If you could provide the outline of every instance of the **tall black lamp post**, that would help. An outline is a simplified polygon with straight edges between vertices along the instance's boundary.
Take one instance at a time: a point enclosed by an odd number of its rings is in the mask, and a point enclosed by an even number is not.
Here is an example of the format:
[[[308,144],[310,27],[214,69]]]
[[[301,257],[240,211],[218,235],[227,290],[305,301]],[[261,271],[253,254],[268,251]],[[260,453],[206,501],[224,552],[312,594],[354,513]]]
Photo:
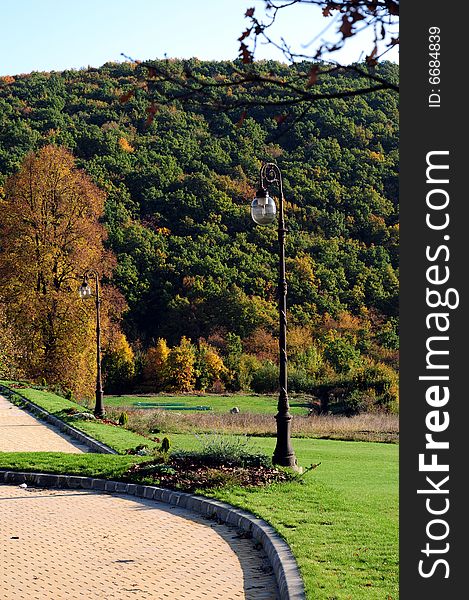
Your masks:
[[[286,337],[287,328],[286,309],[287,286],[285,268],[285,239],[286,231],[284,219],[284,200],[282,176],[279,167],[274,163],[264,163],[260,170],[260,186],[251,205],[251,214],[254,222],[260,225],[271,224],[275,219],[277,210],[275,202],[269,195],[265,185],[269,183],[276,183],[279,189],[278,231],[279,255],[278,305],[279,309],[279,391],[278,412],[276,416],[277,426],[277,440],[273,458],[274,464],[287,467],[296,467],[297,462],[291,442],[291,421],[292,417],[289,411],[289,405],[287,387],[287,360]]]
[[[101,366],[101,336],[100,313],[100,289],[99,276],[96,270],[90,269],[85,272],[83,276],[83,281],[79,289],[80,298],[84,299],[91,298],[93,294],[89,281],[90,279],[94,278],[95,282],[95,290],[96,320],[96,361],[97,367],[96,390],[96,400],[94,413],[97,418],[103,418],[105,415],[103,400],[102,377]]]

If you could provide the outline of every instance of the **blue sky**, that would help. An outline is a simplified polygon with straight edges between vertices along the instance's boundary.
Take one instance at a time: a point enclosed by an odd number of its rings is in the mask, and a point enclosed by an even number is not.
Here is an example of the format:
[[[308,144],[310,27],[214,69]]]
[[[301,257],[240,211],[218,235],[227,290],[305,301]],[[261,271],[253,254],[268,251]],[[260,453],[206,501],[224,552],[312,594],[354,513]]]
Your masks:
[[[256,13],[263,14],[263,2],[259,0],[2,0],[0,4],[0,19],[2,23],[2,35],[0,39],[0,75],[24,73],[101,65],[106,62],[123,60],[121,52],[140,60],[168,57],[211,59],[235,59],[238,53],[238,37],[249,21],[243,17],[247,8],[256,7]],[[328,23],[313,6],[296,6],[284,10],[277,31],[291,43],[298,41],[297,48],[309,41]],[[335,58],[348,62],[359,58],[363,44],[352,43],[348,52]],[[260,58],[281,58],[271,47],[260,47],[256,56]],[[372,42],[365,44],[364,49],[369,51]],[[389,57],[397,61],[397,53]]]

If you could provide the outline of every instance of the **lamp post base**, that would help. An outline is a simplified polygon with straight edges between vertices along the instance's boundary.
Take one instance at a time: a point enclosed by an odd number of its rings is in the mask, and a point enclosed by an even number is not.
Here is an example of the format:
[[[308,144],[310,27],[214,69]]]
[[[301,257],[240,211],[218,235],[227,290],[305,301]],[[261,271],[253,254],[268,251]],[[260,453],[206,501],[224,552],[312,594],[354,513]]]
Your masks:
[[[103,391],[101,390],[97,390],[96,393],[96,400],[94,412],[95,417],[100,419],[104,418],[105,414],[104,406],[103,401]]]
[[[298,470],[297,461],[290,439],[290,432],[292,416],[287,412],[286,414],[282,414],[278,413],[275,418],[277,422],[277,442],[272,461],[274,465],[293,468]]]

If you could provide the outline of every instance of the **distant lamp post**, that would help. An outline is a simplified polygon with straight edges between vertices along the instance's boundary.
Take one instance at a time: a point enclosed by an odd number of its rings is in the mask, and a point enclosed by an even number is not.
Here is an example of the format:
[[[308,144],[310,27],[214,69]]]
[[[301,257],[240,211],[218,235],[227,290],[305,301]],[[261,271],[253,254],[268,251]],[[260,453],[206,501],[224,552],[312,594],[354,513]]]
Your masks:
[[[98,273],[94,270],[87,270],[83,276],[83,281],[78,291],[81,299],[87,299],[93,297],[93,292],[89,282],[93,277],[95,281],[95,295],[94,293],[96,310],[96,361],[97,367],[96,390],[96,400],[94,413],[97,418],[103,418],[105,415],[103,400],[102,377],[101,366],[101,337],[100,314],[100,286]]]
[[[285,237],[286,231],[284,219],[284,201],[282,175],[278,166],[273,163],[264,163],[260,170],[260,186],[251,205],[251,215],[255,223],[262,225],[270,224],[275,220],[277,209],[275,202],[270,196],[265,186],[268,183],[276,183],[279,189],[278,226],[279,258],[278,300],[279,316],[279,391],[278,412],[276,416],[277,426],[277,440],[273,458],[274,464],[289,467],[297,467],[297,462],[291,442],[291,421],[292,417],[289,411],[289,405],[287,389],[287,360],[286,337],[287,328],[286,307],[287,287],[285,269]]]

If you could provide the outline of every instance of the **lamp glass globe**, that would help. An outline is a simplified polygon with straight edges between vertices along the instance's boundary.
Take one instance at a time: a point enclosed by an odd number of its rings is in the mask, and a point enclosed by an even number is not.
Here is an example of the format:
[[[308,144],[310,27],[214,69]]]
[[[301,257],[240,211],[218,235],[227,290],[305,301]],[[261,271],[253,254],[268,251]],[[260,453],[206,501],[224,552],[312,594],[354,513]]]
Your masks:
[[[83,283],[79,288],[79,294],[80,298],[84,299],[88,298],[92,296],[92,291],[90,285],[87,283]]]
[[[254,222],[260,225],[264,225],[271,224],[275,220],[276,212],[276,205],[273,199],[267,194],[264,196],[256,196],[251,204],[251,215]]]

